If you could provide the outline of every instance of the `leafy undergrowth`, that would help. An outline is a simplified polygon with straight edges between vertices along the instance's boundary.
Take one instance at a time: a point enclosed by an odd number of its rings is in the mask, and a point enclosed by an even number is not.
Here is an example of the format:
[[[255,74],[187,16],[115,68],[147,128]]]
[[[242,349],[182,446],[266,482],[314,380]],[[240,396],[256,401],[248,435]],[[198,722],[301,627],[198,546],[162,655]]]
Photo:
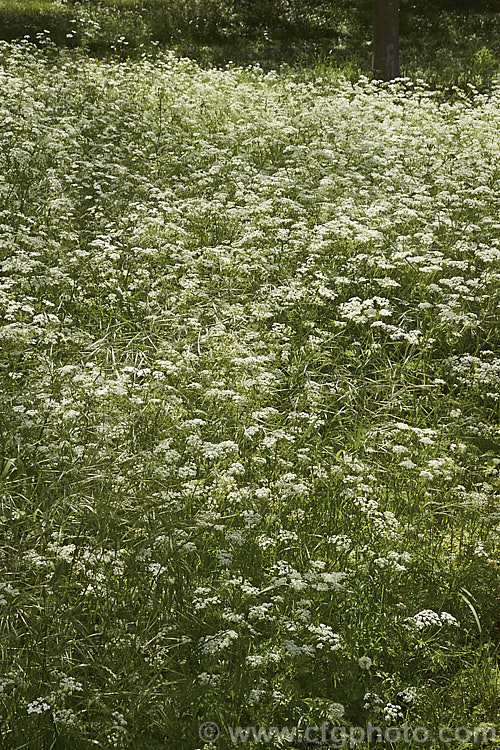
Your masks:
[[[169,56],[106,64],[73,52],[4,43],[1,47],[0,222],[2,345],[1,517],[1,748],[201,748],[197,726],[208,719],[222,727],[218,748],[231,747],[230,726],[357,725],[475,727],[494,723],[498,691],[498,400],[500,369],[498,356],[500,92],[460,94],[447,103],[423,83],[350,83],[326,69],[322,78],[265,73],[259,68],[202,71],[194,63]]]
[[[58,46],[82,49],[92,57],[139,58],[144,51],[151,53],[159,47],[174,49],[179,56],[195,59],[202,65],[223,67],[231,61],[239,65],[260,64],[266,71],[284,65],[300,66],[320,64],[335,65],[350,79],[357,80],[360,74],[370,75],[372,64],[372,16],[370,0],[215,0],[0,0],[0,38],[9,41],[28,38],[32,41],[49,36]],[[500,56],[498,46],[500,15],[495,0],[421,0],[414,2],[401,3],[400,24],[401,71],[412,79],[423,78],[433,86],[447,87],[457,85],[464,89],[469,82],[487,91],[492,78],[500,76]]]

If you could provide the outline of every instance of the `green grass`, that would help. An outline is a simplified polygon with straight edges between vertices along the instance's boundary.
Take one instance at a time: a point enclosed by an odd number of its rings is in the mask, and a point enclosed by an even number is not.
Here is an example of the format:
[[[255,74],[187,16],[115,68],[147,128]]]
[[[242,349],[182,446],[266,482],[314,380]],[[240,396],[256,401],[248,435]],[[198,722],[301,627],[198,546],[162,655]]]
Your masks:
[[[499,723],[499,329],[500,87],[477,73],[463,72],[466,91],[407,79],[386,86],[358,76],[355,59],[347,75],[326,60],[310,68],[208,67],[164,50],[113,51],[110,30],[97,57],[92,34],[73,49],[47,41],[0,43],[0,590],[0,747],[4,750],[231,748],[236,727],[309,727],[422,727],[435,739],[440,727],[479,729]],[[204,743],[198,731],[207,720],[221,727],[217,744]],[[498,740],[467,741],[461,747],[498,747]],[[297,741],[283,745],[298,750],[308,745]],[[483,51],[477,65],[491,64]]]
[[[336,65],[354,81],[362,74],[371,75],[371,18],[369,3],[332,2],[325,0],[258,0],[237,3],[233,0],[110,0],[90,1],[0,0],[0,38],[11,40],[27,35],[33,40],[46,29],[56,44],[71,47],[80,46],[92,55],[134,57],[162,46],[174,49],[178,54],[196,59],[205,66],[224,66],[230,61],[239,64],[260,63],[265,70],[285,65],[299,66],[317,64]],[[433,85],[465,87],[469,83],[485,87],[500,71],[498,40],[500,33],[500,14],[486,3],[478,3],[476,11],[455,13],[443,3],[404,3],[401,15],[402,74],[416,79],[422,76]]]

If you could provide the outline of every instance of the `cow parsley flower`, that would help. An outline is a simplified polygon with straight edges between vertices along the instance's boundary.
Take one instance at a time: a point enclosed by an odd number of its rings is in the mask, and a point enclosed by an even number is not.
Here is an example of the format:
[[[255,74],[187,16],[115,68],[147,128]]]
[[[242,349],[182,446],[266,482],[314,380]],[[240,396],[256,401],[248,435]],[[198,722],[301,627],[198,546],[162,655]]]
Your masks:
[[[361,669],[365,670],[369,670],[371,667],[373,663],[371,659],[367,656],[363,656],[358,659],[358,663]]]
[[[41,714],[51,709],[51,706],[46,702],[44,698],[40,697],[33,701],[28,704],[27,709],[27,714]]]
[[[424,609],[413,616],[405,619],[405,626],[410,629],[421,631],[429,627],[440,627],[444,625],[449,625],[458,627],[459,623],[452,615],[446,612],[441,612],[441,614],[429,609]]]

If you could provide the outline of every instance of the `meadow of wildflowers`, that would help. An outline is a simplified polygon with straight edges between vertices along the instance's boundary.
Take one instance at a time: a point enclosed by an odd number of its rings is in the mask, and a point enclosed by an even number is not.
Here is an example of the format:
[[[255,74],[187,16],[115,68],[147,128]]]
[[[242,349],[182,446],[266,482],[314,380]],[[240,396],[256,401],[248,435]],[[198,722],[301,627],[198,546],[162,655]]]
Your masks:
[[[168,54],[117,63],[25,42],[0,45],[0,221],[1,407],[0,748],[199,748],[198,725],[208,719],[224,726],[342,723],[474,726],[498,722],[498,475],[500,366],[498,315],[500,240],[500,87],[444,97],[422,82],[352,83],[335,74],[264,73],[259,67],[206,70]]]

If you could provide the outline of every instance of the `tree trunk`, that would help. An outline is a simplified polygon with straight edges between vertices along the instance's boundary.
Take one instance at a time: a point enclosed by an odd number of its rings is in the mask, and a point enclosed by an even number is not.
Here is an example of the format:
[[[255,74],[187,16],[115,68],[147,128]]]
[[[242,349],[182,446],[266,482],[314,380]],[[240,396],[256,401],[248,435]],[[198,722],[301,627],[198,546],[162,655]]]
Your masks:
[[[388,81],[400,76],[399,59],[399,0],[373,0],[373,74],[375,78]]]

